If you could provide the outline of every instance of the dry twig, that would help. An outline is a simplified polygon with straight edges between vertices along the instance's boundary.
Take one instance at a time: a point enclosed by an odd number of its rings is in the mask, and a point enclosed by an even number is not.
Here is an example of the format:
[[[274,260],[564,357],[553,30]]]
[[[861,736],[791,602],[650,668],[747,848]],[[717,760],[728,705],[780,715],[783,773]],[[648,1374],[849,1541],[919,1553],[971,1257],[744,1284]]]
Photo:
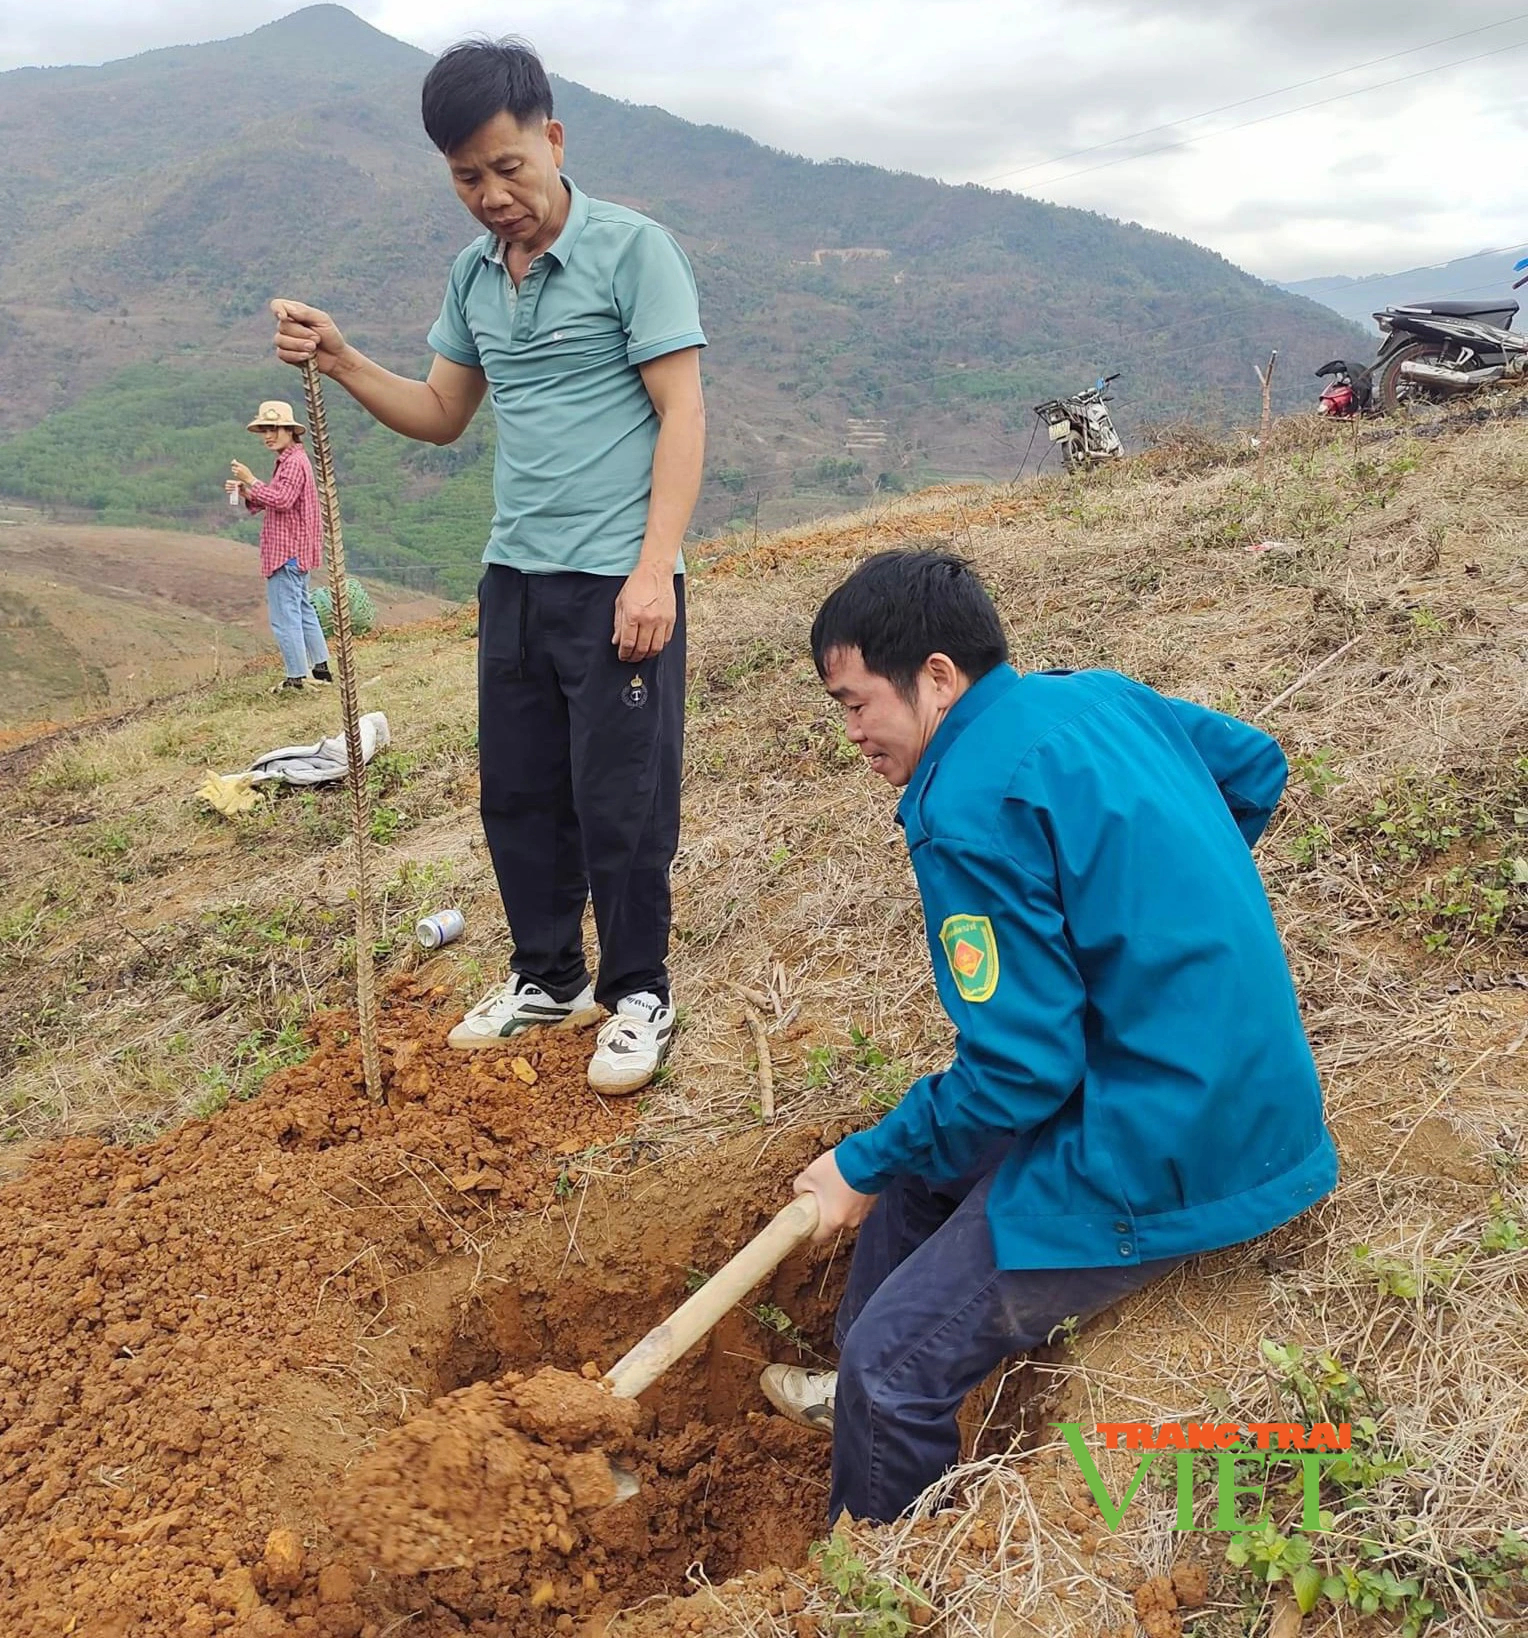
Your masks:
[[[1287,688],[1255,713],[1252,721],[1260,721],[1292,698],[1358,644],[1362,640],[1364,633],[1358,633],[1306,672]]]
[[[750,1004],[744,1003],[744,1013],[755,1044],[757,1059],[757,1072],[759,1084],[761,1118],[764,1124],[772,1124],[776,1113],[774,1092],[773,1071],[766,1028],[761,1014]]]

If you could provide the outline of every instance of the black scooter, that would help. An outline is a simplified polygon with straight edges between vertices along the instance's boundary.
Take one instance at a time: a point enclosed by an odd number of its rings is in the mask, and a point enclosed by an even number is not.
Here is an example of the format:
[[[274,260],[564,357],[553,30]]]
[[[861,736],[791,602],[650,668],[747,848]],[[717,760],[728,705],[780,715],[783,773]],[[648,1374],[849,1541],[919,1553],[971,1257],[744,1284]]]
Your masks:
[[[1393,306],[1373,315],[1386,336],[1372,369],[1374,401],[1387,414],[1403,403],[1434,402],[1469,393],[1508,377],[1528,375],[1528,337],[1509,328],[1520,309],[1517,301],[1509,297],[1483,301],[1435,301]],[[1528,283],[1528,257],[1517,263],[1513,271],[1525,274],[1511,286],[1515,290]]]

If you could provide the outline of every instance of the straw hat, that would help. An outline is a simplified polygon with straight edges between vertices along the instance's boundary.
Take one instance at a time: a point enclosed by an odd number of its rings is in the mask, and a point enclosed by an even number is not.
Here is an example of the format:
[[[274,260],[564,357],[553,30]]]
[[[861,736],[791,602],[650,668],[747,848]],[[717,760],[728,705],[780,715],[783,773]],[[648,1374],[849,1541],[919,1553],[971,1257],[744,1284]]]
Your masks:
[[[282,428],[298,432],[305,431],[304,425],[294,420],[291,404],[280,401],[266,401],[261,404],[256,418],[248,424],[247,431],[256,432]]]

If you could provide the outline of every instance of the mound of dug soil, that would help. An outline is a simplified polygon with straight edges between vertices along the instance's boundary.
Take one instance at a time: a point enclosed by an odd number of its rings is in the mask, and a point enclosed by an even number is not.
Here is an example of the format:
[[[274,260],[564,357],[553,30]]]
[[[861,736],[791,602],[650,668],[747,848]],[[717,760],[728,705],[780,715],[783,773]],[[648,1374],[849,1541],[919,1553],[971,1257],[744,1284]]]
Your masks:
[[[76,1138],[44,1150],[0,1196],[0,1629],[6,1638],[378,1638],[402,1621],[416,1638],[533,1636],[682,1584],[693,1562],[715,1576],[800,1555],[822,1526],[826,1442],[757,1411],[757,1366],[789,1345],[737,1312],[651,1395],[640,1434],[628,1411],[569,1430],[570,1403],[539,1404],[540,1364],[608,1364],[683,1298],[689,1269],[716,1266],[770,1214],[800,1158],[783,1139],[756,1171],[741,1153],[700,1156],[675,1176],[593,1179],[589,1168],[620,1172],[633,1105],[598,1100],[584,1082],[590,1035],[525,1038],[507,1050],[457,1054],[442,1045],[451,1014],[439,997],[404,988],[390,995],[381,1024],[389,1107],[366,1101],[352,1019],[320,1020],[314,1056],[250,1101],[135,1148]],[[401,1462],[396,1481],[376,1482],[399,1438],[425,1453],[424,1479],[454,1505],[476,1471],[485,1518],[518,1471],[503,1445],[447,1437],[459,1407],[490,1422],[509,1394],[532,1461],[524,1492],[551,1501],[516,1533],[502,1516],[488,1529],[494,1551],[425,1552]],[[821,1281],[803,1261],[771,1291],[816,1338],[825,1332]],[[595,1444],[620,1452],[643,1481],[638,1499],[598,1510]],[[379,1501],[337,1542],[320,1507],[350,1472]]]
[[[629,1449],[643,1413],[634,1401],[615,1399],[594,1381],[549,1367],[526,1379],[515,1374],[459,1389],[386,1436],[350,1476],[329,1514],[336,1532],[383,1569],[414,1574],[446,1568],[472,1569],[510,1553],[521,1555],[528,1574],[552,1554],[566,1561],[579,1541],[574,1517],[616,1500],[609,1458]]]
[[[583,1377],[553,1368],[471,1385],[444,1397],[383,1438],[349,1475],[328,1508],[330,1523],[360,1563],[393,1575],[387,1604],[456,1616],[477,1631],[512,1634],[602,1629],[600,1618],[641,1597],[674,1587],[677,1555],[689,1551],[721,1569],[766,1561],[759,1549],[797,1560],[820,1529],[828,1445],[820,1436],[774,1417],[755,1415],[720,1433],[694,1420],[672,1434],[652,1434],[650,1412],[605,1392],[590,1365]],[[611,1458],[641,1481],[637,1495],[617,1502]],[[429,1624],[427,1632],[457,1630]]]
[[[618,1138],[636,1119],[632,1103],[598,1098],[584,1079],[593,1038],[582,1032],[554,1032],[525,1037],[503,1048],[461,1052],[446,1046],[444,1022],[426,1008],[437,997],[404,982],[395,989],[391,1029],[382,1040],[386,1105],[375,1105],[365,1098],[359,1048],[351,1018],[332,1015],[317,1024],[318,1049],[307,1062],[285,1073],[262,1100],[264,1132],[288,1152],[321,1151],[343,1144],[379,1145],[421,1163],[444,1188],[444,1214],[470,1221],[474,1206],[523,1208],[543,1204],[549,1181],[567,1158]],[[464,1203],[459,1211],[451,1204],[452,1195]]]

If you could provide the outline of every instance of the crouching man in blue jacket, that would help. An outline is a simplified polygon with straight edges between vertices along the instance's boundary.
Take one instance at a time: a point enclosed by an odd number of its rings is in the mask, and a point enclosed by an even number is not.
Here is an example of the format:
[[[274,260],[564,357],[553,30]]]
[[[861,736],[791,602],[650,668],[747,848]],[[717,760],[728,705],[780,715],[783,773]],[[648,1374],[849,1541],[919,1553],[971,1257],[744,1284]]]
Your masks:
[[[1288,967],[1252,853],[1284,789],[1287,763],[1273,739],[1236,719],[1158,693],[1111,671],[1016,673],[995,609],[971,569],[956,556],[903,550],[868,559],[820,608],[811,635],[817,669],[871,768],[903,793],[898,811],[920,891],[940,1000],[958,1030],[953,1064],[914,1083],[895,1110],[811,1163],[794,1185],[818,1198],[821,1242],[860,1227],[838,1325],[839,1371],[770,1366],[762,1387],[782,1413],[833,1432],[830,1514],[889,1522],[958,1460],[957,1412],[963,1397],[1006,1357],[1044,1344],[1070,1316],[1084,1321],[1198,1253],[1252,1239],[1295,1217],[1334,1188],[1338,1166]]]

